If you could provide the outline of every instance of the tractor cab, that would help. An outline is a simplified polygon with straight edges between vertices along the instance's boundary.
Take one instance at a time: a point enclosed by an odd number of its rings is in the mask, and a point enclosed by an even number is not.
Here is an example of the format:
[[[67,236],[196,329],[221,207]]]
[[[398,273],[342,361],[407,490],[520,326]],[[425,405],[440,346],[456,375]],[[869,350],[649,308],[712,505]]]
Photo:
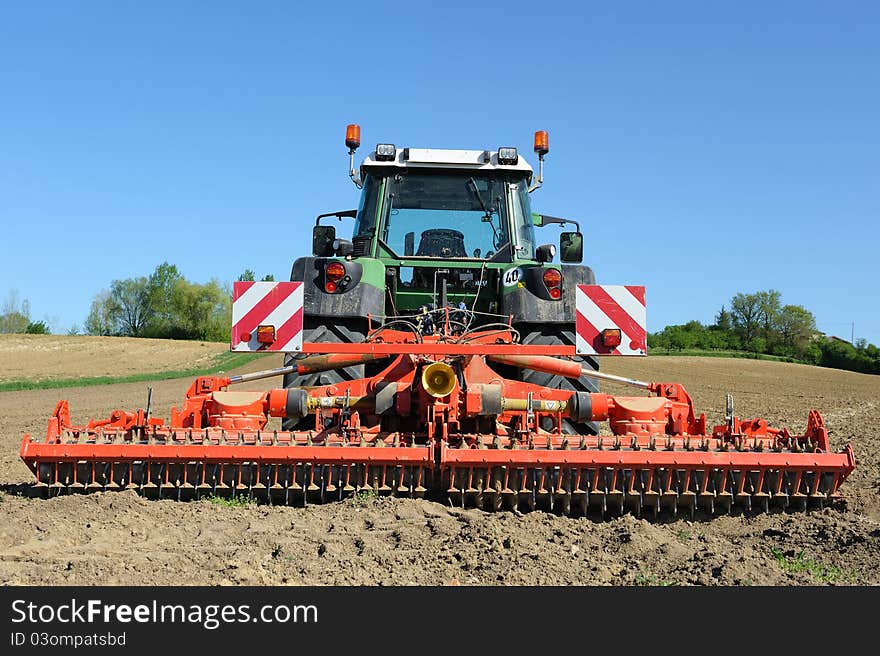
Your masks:
[[[360,143],[359,127],[351,125],[345,139],[351,156],[350,177],[362,191],[358,209],[318,216],[313,235],[314,256],[320,258],[341,258],[355,272],[360,264],[380,274],[379,286],[386,288],[384,316],[431,307],[461,306],[490,313],[506,313],[503,298],[526,286],[539,301],[561,301],[561,265],[551,263],[557,251],[555,244],[538,245],[535,226],[569,222],[532,213],[529,193],[541,186],[544,155],[548,152],[546,132],[537,132],[535,149],[542,165],[537,179],[531,166],[512,146],[492,150],[463,150],[399,148],[392,144],[378,144],[355,171],[354,153]],[[561,234],[560,262],[581,262],[582,238],[578,231]],[[328,217],[355,219],[350,239],[337,238],[335,226],[321,221]],[[330,281],[330,293],[343,293],[337,281]]]
[[[386,259],[421,258],[436,260],[471,260],[474,267],[483,262],[511,262],[516,259],[535,260],[536,243],[528,191],[532,175],[531,168],[523,162],[499,165],[496,152],[401,149],[392,161],[376,161],[376,152],[367,158],[361,168],[363,189],[353,233],[355,252]]]

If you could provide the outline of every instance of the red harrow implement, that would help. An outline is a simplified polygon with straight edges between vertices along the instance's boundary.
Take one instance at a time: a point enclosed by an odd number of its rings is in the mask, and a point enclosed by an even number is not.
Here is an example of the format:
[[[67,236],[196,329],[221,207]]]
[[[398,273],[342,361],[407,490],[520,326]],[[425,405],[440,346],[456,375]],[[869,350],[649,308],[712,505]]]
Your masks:
[[[66,400],[58,403],[44,440],[23,439],[20,455],[47,494],[84,490],[134,489],[154,497],[193,498],[203,494],[247,495],[276,503],[304,504],[339,499],[364,491],[399,496],[443,498],[453,504],[487,509],[538,508],[573,514],[730,512],[734,510],[820,507],[839,498],[839,487],[856,465],[851,447],[832,453],[821,414],[811,410],[803,435],[768,427],[765,419],[739,420],[728,403],[727,423],[709,428],[681,384],[642,382],[599,373],[558,356],[574,355],[574,347],[517,344],[515,331],[487,330],[460,335],[421,335],[382,328],[357,344],[302,344],[302,353],[314,353],[290,367],[234,377],[199,377],[191,384],[181,409],[172,408],[170,422],[150,416],[150,410],[114,411],[107,419],[74,426]],[[229,390],[232,384],[285,373],[329,370],[384,358],[388,364],[378,375],[330,385],[252,392]],[[502,377],[499,369],[523,368],[573,378],[586,375],[643,388],[649,395],[625,396],[551,389]],[[608,435],[573,435],[563,432],[563,418],[579,422],[607,422]],[[267,429],[270,416],[298,420],[300,428],[287,431]]]

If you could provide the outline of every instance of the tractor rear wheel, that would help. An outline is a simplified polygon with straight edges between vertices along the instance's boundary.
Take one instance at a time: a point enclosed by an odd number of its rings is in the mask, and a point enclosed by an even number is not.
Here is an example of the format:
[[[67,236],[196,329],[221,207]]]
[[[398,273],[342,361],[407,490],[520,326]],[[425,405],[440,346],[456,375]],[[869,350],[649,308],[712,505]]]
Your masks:
[[[597,379],[584,377],[574,380],[552,374],[525,369],[516,369],[516,379],[525,382],[549,388],[594,393],[599,391]],[[517,326],[522,344],[542,345],[575,345],[575,335],[573,330],[567,330],[551,325],[521,324]],[[578,423],[564,418],[562,429],[564,434],[581,434],[598,435],[599,427],[597,422]],[[599,364],[595,358],[590,357],[575,356],[573,360],[598,372]]]
[[[366,321],[334,321],[329,317],[305,317],[303,329],[303,341],[323,343],[351,343],[362,342],[365,338]],[[307,386],[320,386],[358,379],[364,377],[364,365],[357,365],[336,370],[332,370],[303,375],[294,373],[285,375],[283,381],[285,389]],[[282,430],[306,430],[314,427],[314,417],[309,416],[299,420],[282,419]],[[307,356],[307,354],[287,354],[284,360],[284,367],[294,364],[297,360]]]

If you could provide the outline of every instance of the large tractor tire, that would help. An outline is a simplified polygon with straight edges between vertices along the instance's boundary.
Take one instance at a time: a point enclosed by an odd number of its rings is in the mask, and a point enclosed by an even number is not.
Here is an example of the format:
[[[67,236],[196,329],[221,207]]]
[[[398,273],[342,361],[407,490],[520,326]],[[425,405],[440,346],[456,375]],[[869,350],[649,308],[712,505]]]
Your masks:
[[[518,380],[549,388],[594,393],[599,391],[597,379],[585,377],[575,380],[552,374],[525,369],[516,369],[516,375]],[[573,330],[566,330],[554,325],[525,324],[517,326],[522,344],[545,345],[575,345],[575,336]],[[581,434],[598,435],[599,427],[597,422],[578,423],[564,418],[562,429],[565,434]],[[598,372],[599,366],[598,361],[591,357],[574,356],[573,360]]]
[[[362,342],[366,335],[365,331],[366,321],[344,320],[334,320],[330,317],[306,317],[304,321],[303,334],[303,342],[318,342],[349,343]],[[285,375],[283,381],[285,389],[307,386],[326,385],[363,378],[364,374],[364,364],[340,369],[302,375],[294,373]],[[307,430],[314,427],[314,417],[309,416],[299,420],[282,419],[282,430]],[[285,366],[293,364],[300,358],[306,357],[306,354],[288,354],[283,361]]]

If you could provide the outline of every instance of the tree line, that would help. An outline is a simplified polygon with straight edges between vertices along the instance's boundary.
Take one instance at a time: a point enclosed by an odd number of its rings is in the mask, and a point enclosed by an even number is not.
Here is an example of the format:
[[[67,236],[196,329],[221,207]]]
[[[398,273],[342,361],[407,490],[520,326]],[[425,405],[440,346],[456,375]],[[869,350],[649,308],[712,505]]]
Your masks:
[[[783,305],[780,292],[772,289],[748,294],[739,293],[732,297],[728,305],[723,305],[710,326],[695,320],[685,324],[668,326],[659,332],[648,334],[649,347],[676,350],[694,349],[739,351],[777,356],[794,361],[867,373],[880,373],[880,348],[861,339],[854,344],[822,334],[817,329],[814,315],[801,305]]]
[[[174,264],[163,262],[148,276],[113,280],[107,288],[94,295],[83,329],[88,335],[143,337],[216,341],[229,341],[231,326],[231,289],[229,284],[213,279],[203,284],[188,281]],[[0,308],[0,333],[35,334],[47,334],[52,332],[49,319],[35,320],[31,318],[30,302],[26,299],[20,299],[17,290],[11,290]],[[236,279],[240,281],[256,281],[254,270],[247,269]],[[75,323],[66,334],[80,334],[81,328]],[[274,281],[273,275],[264,275],[261,281]]]
[[[85,333],[92,335],[109,335],[213,341],[229,341],[231,325],[231,287],[215,279],[203,284],[191,282],[184,277],[175,265],[163,261],[149,276],[114,280],[107,289],[101,291],[94,297],[85,325]],[[254,272],[248,268],[237,280],[254,280]],[[262,280],[275,280],[270,274]]]

